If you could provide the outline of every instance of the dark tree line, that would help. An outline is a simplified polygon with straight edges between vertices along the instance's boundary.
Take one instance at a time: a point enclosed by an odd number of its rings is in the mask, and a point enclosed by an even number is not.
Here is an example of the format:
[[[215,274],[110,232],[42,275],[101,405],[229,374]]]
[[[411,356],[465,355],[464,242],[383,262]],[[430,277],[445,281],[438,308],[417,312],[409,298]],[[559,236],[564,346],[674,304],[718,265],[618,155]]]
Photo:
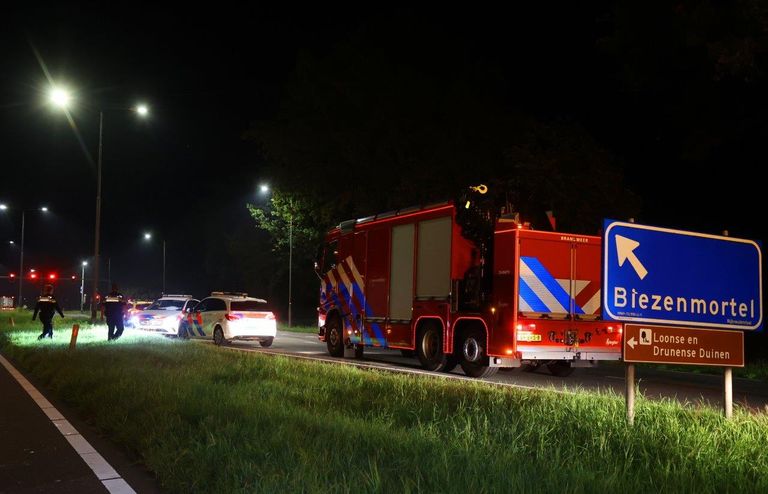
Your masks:
[[[768,49],[768,9],[758,0],[731,2],[682,2],[653,5],[613,2],[590,8],[577,7],[556,17],[539,11],[534,26],[525,31],[525,20],[513,14],[499,19],[469,15],[465,27],[455,19],[443,30],[427,26],[418,14],[367,23],[333,46],[306,50],[298,59],[291,79],[283,88],[275,115],[254,123],[245,136],[261,151],[274,192],[270,208],[251,207],[256,224],[270,233],[276,252],[285,255],[289,221],[294,225],[294,252],[303,258],[307,286],[316,286],[309,266],[324,231],[343,220],[453,197],[470,185],[484,183],[505,197],[522,218],[541,230],[550,228],[543,212],[553,210],[559,230],[597,234],[602,218],[638,216],[648,222],[677,221],[677,227],[715,231],[730,213],[719,213],[716,189],[736,186],[726,172],[736,160],[754,161],[767,134],[765,72]],[[743,185],[749,193],[729,199],[748,206],[758,196],[755,182]],[[707,211],[696,209],[701,198],[697,188],[713,195]],[[679,181],[684,176],[698,177],[694,185]],[[313,307],[315,290],[305,296]]]

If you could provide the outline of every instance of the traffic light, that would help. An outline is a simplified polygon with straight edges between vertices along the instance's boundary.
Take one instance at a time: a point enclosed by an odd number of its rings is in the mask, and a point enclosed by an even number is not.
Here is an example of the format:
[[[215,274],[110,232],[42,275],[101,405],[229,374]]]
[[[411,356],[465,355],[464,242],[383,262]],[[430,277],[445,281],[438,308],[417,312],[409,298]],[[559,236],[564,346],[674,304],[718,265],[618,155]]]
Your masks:
[[[30,272],[29,278],[32,280],[37,280],[38,278],[38,274],[36,272],[32,272],[31,274]]]
[[[50,273],[48,276],[48,280],[52,281],[57,279],[57,277],[56,273]]]

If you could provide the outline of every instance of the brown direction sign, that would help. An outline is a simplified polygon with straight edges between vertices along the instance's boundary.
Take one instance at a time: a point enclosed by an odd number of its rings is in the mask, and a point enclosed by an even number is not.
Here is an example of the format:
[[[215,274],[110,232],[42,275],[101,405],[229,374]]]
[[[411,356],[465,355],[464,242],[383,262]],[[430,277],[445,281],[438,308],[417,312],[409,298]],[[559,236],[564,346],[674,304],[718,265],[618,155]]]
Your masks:
[[[744,367],[744,332],[735,330],[709,330],[667,326],[628,324],[624,325],[624,344],[623,349],[624,361],[631,362],[680,364],[737,367]]]

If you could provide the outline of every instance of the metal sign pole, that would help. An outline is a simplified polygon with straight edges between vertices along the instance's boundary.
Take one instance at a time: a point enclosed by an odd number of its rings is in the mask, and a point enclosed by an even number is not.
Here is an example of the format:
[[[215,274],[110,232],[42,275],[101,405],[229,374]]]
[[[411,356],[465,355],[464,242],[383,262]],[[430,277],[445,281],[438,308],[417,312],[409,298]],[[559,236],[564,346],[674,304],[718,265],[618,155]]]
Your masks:
[[[724,414],[727,419],[731,419],[733,414],[733,399],[732,376],[732,367],[724,367]]]
[[[732,376],[732,367],[724,367],[723,398],[724,414],[727,419],[731,419],[733,412],[733,399]],[[723,230],[722,235],[726,237],[730,235],[728,230]]]
[[[627,363],[626,368],[626,374],[625,378],[626,384],[626,396],[627,418],[628,423],[630,426],[634,424],[635,412],[635,365],[632,363]]]

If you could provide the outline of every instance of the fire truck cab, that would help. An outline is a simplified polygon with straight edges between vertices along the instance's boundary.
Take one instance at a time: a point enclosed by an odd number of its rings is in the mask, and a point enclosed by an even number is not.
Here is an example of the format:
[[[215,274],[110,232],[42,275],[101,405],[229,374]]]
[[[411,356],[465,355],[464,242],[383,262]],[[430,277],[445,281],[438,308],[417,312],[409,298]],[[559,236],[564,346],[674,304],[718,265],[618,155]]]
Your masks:
[[[328,233],[317,266],[321,279],[320,302],[318,309],[319,339],[325,342],[331,356],[362,356],[365,346],[384,347],[415,353],[425,370],[450,371],[458,365],[471,377],[488,377],[503,367],[523,367],[529,370],[545,364],[554,375],[569,375],[573,367],[594,365],[601,360],[620,360],[622,325],[600,319],[600,276],[601,242],[599,237],[535,231],[511,218],[471,215],[461,207],[450,202],[401,210],[343,222]]]

